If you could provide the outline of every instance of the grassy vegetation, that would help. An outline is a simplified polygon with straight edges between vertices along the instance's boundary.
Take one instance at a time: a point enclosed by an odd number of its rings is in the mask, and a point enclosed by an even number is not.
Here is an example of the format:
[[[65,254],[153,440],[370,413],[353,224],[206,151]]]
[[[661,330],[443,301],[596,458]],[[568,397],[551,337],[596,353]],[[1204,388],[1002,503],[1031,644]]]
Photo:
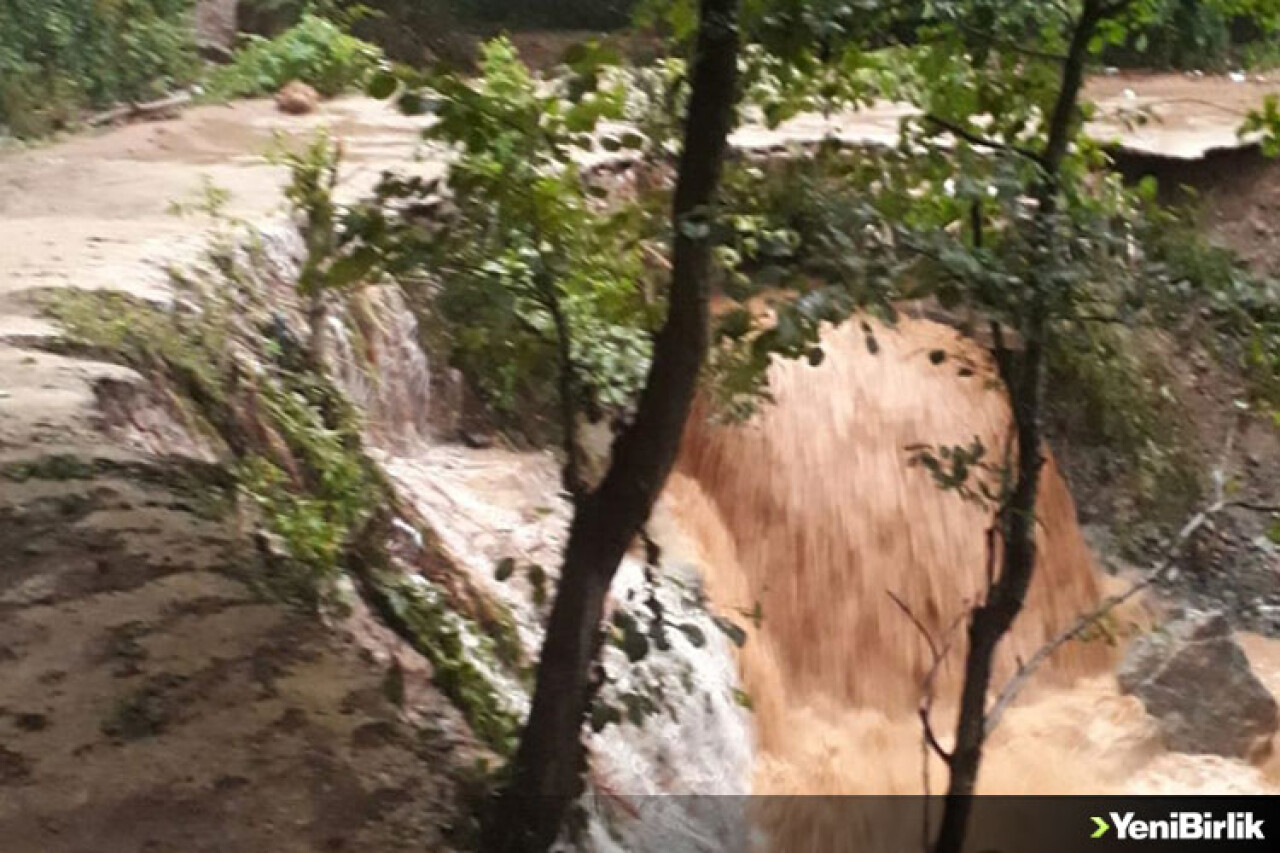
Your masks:
[[[84,110],[106,107],[119,102],[151,99],[195,79],[198,69],[190,20],[193,0],[7,0],[0,4],[0,125],[19,138],[40,136],[73,123]]]
[[[460,616],[440,590],[420,578],[383,581],[385,602],[394,615],[391,624],[398,625],[413,645],[433,666],[433,681],[463,713],[475,734],[500,756],[508,757],[514,751],[520,723],[519,716],[501,697],[489,675],[504,670],[498,643],[480,631],[474,623]]]
[[[459,707],[477,735],[494,750],[504,754],[513,744],[517,720],[490,679],[499,672],[516,676],[521,654],[510,614],[494,601],[474,601],[413,575],[417,568],[393,557],[387,550],[385,520],[399,508],[395,491],[363,449],[359,414],[328,379],[311,371],[302,352],[266,325],[266,299],[235,253],[220,252],[214,271],[174,281],[183,298],[166,307],[110,292],[58,291],[46,300],[46,310],[64,326],[71,347],[128,364],[174,394],[175,411],[194,430],[213,437],[223,449],[241,509],[269,540],[260,573],[247,579],[264,594],[310,610],[330,605],[336,579],[351,572],[389,623],[432,663],[436,686]],[[52,457],[1,471],[6,478],[82,479],[100,471],[98,464],[68,457]]]
[[[1229,249],[1214,245],[1189,211],[1176,211],[1155,215],[1147,238],[1150,251],[1163,270],[1163,286],[1155,292],[1155,309],[1168,325],[1188,316],[1188,306],[1194,307],[1214,334],[1201,336],[1216,350],[1216,354],[1239,369],[1253,404],[1280,420],[1280,281],[1250,272]]]
[[[338,24],[326,18],[306,13],[295,25],[274,38],[252,36],[236,54],[232,63],[215,71],[207,81],[207,93],[214,98],[246,97],[273,94],[289,82],[298,81],[311,85],[322,95],[333,96],[362,85],[383,60],[381,49],[350,34]]]

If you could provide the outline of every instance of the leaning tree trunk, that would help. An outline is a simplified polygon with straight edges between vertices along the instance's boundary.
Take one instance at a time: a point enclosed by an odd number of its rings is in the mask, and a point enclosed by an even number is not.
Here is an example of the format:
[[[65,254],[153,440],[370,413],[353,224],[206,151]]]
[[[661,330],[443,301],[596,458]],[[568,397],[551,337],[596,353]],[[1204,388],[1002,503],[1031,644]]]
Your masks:
[[[974,794],[987,734],[986,702],[996,649],[1023,608],[1034,573],[1037,556],[1035,538],[1037,500],[1043,463],[1041,418],[1046,337],[1049,330],[1046,282],[1032,281],[1033,290],[1023,322],[1024,351],[1003,376],[1010,398],[1015,433],[1017,458],[1013,491],[1001,515],[1002,552],[1000,573],[989,590],[987,600],[973,611],[968,630],[968,649],[957,721],[955,747],[947,758],[950,774],[943,817],[933,853],[960,853],[968,833]],[[1061,83],[1040,161],[1042,174],[1035,193],[1038,203],[1035,242],[1047,257],[1052,254],[1061,167],[1078,124],[1078,102],[1083,83],[1089,44],[1101,19],[1123,7],[1127,0],[1106,5],[1100,0],[1086,0],[1065,57]]]
[[[309,333],[308,356],[314,370],[323,374],[326,369],[328,357],[328,328],[329,322],[327,300],[327,295],[323,289],[317,288],[311,295],[308,302],[307,310]]]
[[[572,802],[581,792],[586,759],[581,737],[590,699],[589,674],[598,650],[606,595],[622,558],[649,515],[675,460],[708,346],[709,297],[708,288],[712,248],[709,225],[732,121],[736,86],[738,0],[700,0],[700,24],[673,209],[674,241],[668,317],[656,339],[652,362],[633,422],[617,438],[610,467],[598,489],[577,501],[557,592],[540,658],[531,711],[513,763],[509,783],[485,822],[482,844],[487,853],[535,853],[549,849]]]

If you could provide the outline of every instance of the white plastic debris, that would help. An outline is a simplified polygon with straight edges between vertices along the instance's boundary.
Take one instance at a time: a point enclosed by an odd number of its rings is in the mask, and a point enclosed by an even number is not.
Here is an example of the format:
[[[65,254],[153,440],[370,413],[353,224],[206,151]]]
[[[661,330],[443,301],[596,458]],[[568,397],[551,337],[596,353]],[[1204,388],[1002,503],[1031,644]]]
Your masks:
[[[1238,71],[1232,71],[1228,76],[1231,81],[1235,83],[1244,83],[1247,78],[1244,72]]]

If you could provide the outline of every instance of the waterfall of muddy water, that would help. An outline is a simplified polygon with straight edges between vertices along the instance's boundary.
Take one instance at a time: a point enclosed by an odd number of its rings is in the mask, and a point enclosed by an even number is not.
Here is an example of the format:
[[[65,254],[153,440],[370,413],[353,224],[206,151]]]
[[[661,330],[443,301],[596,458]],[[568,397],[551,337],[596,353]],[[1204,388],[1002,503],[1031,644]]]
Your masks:
[[[429,435],[429,405],[431,397],[431,375],[418,338],[418,326],[414,315],[398,289],[384,286],[366,288],[352,295],[348,301],[344,317],[336,314],[331,318],[332,356],[334,372],[344,390],[365,414],[368,437],[380,447],[409,448]]]
[[[871,354],[854,323],[827,334],[825,360],[818,368],[797,362],[775,365],[770,382],[776,400],[743,427],[717,426],[695,415],[664,504],[697,550],[711,599],[723,612],[760,603],[764,618],[739,655],[742,679],[753,704],[758,755],[753,789],[760,794],[914,794],[923,790],[921,732],[915,709],[931,654],[918,632],[888,596],[894,592],[937,637],[971,605],[985,585],[989,512],[938,487],[923,468],[907,466],[910,444],[965,445],[977,435],[998,459],[1009,415],[986,351],[941,324],[903,319],[896,329],[876,328],[879,353]],[[1115,651],[1101,642],[1077,642],[1063,649],[1005,718],[989,746],[979,788],[985,793],[1231,792],[1276,790],[1280,767],[1167,753],[1137,700],[1117,695],[1112,674]],[[1040,563],[1025,609],[1000,651],[995,684],[1001,684],[1016,663],[1098,601],[1101,583],[1076,522],[1073,500],[1051,460],[1046,469],[1038,510]],[[811,813],[770,818],[761,818],[781,851],[826,850],[824,822]],[[935,725],[949,741],[964,645],[961,631],[941,683]],[[1245,638],[1256,668],[1274,690],[1280,677],[1280,651],[1261,640]],[[903,838],[879,839],[890,850],[919,845],[917,822]],[[930,770],[934,792],[946,783],[942,765],[935,760]],[[949,355],[939,366],[928,355],[940,348]],[[848,844],[848,826],[837,834]]]

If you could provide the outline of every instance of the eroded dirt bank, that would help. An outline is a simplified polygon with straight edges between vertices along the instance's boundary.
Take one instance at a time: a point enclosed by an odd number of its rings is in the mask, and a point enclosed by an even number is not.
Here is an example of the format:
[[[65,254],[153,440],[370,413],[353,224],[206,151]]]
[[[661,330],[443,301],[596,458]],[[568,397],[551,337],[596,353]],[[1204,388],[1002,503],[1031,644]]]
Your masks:
[[[0,158],[0,575],[0,843],[6,851],[270,851],[447,849],[442,833],[454,804],[442,769],[466,758],[464,723],[423,677],[411,680],[409,699],[422,713],[412,727],[384,690],[385,664],[374,663],[367,647],[306,613],[263,598],[256,588],[271,566],[231,508],[230,479],[203,440],[172,419],[165,395],[132,369],[64,349],[36,303],[48,288],[117,289],[152,298],[168,298],[165,264],[196,255],[208,222],[167,216],[169,202],[190,199],[205,175],[234,193],[229,214],[264,220],[278,204],[280,173],[260,158],[278,126],[300,131],[325,122],[348,139],[357,182],[364,165],[406,160],[414,143],[412,131],[394,117],[365,118],[358,103],[332,105],[318,120],[279,122],[264,103],[198,110],[176,121],[137,125]]]

